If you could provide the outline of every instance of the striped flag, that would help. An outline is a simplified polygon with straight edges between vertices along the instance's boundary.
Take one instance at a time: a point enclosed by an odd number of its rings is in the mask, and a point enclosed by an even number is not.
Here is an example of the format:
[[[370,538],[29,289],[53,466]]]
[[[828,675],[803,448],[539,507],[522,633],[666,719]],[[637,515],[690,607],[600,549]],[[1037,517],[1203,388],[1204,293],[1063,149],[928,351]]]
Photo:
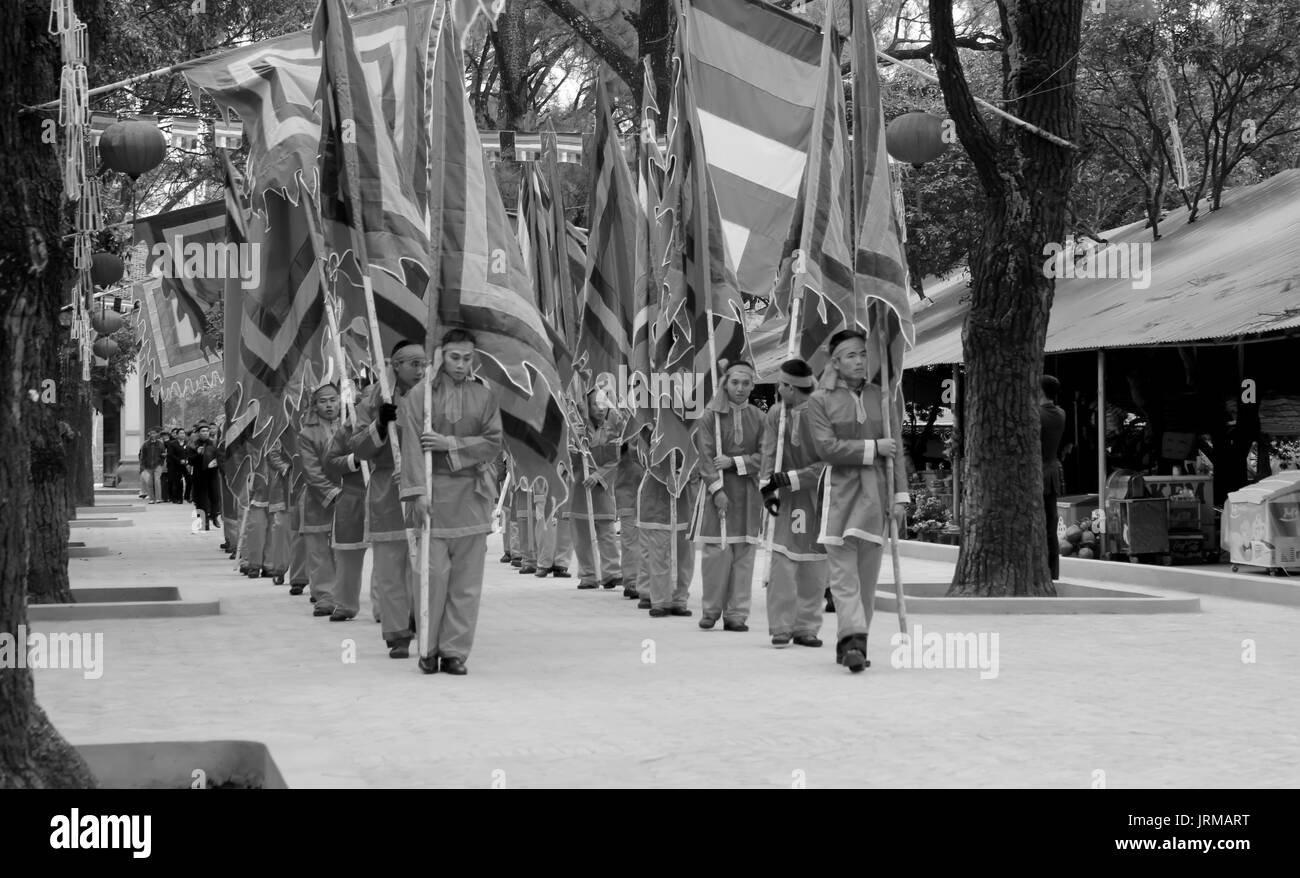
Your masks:
[[[689,0],[684,17],[691,35],[689,43],[690,74],[698,107],[699,123],[725,233],[729,263],[746,295],[768,298],[775,280],[781,248],[790,225],[808,152],[819,81],[820,36],[810,23],[759,0]]]
[[[590,227],[575,363],[576,371],[585,374],[585,386],[591,387],[595,377],[602,373],[612,374],[629,361],[631,350],[630,333],[633,321],[631,293],[636,282],[634,259],[636,240],[636,196],[635,187],[614,127],[608,94],[603,82],[598,80],[588,210]]]
[[[215,351],[216,339],[209,336],[206,330],[207,313],[223,300],[225,275],[239,272],[238,252],[226,248],[225,206],[223,201],[214,201],[140,219],[135,223],[135,239],[147,248],[145,272],[160,281],[163,294],[177,301],[182,315],[199,337],[204,350]]]
[[[223,474],[231,491],[236,493],[260,456],[255,452],[253,442],[258,406],[244,405],[240,352],[243,309],[243,291],[239,283],[227,281],[224,293],[224,331],[223,360],[226,392],[225,405],[225,427],[221,439],[225,458]],[[250,213],[245,179],[231,163],[228,150],[220,150],[224,175],[227,242],[249,243],[248,217]]]
[[[782,254],[781,272],[769,311],[767,322],[789,321],[794,293],[803,293],[799,325],[787,328],[799,339],[795,350],[818,372],[826,362],[825,344],[833,333],[847,326],[867,325],[867,316],[855,287],[852,252],[850,168],[845,104],[839,66],[840,41],[833,28],[832,5],[828,3],[821,61],[822,74],[813,127],[814,138],[808,157],[801,193]],[[784,331],[779,340],[784,349],[787,337]]]
[[[461,327],[472,331],[478,340],[479,375],[494,392],[500,406],[506,443],[515,478],[538,491],[545,490],[552,509],[566,498],[567,487],[556,466],[567,456],[567,427],[562,398],[563,387],[555,361],[569,356],[561,338],[542,318],[531,298],[527,269],[480,142],[464,85],[460,44],[446,22],[439,30],[429,117],[433,182],[430,188],[430,214],[434,218],[435,246],[440,246],[437,282],[439,290],[438,327]]]
[[[320,0],[313,31],[313,43],[323,47],[319,95],[323,106],[320,151],[321,196],[321,217],[351,227],[353,252],[362,271],[374,266],[405,280],[405,261],[420,265],[426,263],[428,250],[424,212],[417,201],[412,183],[415,167],[403,161],[399,145],[387,127],[381,105],[382,93],[370,89],[341,0]],[[332,258],[348,252],[340,249]]]
[[[564,217],[564,209],[555,162],[543,160],[527,164],[521,183],[517,237],[527,267],[536,305],[547,324],[555,329],[566,351],[573,351],[578,331],[578,295],[585,271],[585,252],[577,239],[582,235]],[[562,379],[566,380],[572,375],[572,364],[566,356],[563,362],[557,362]],[[560,244],[559,228],[564,228],[564,244]],[[554,157],[553,149],[544,153]]]
[[[890,373],[896,394],[901,386],[904,346],[910,348],[916,342],[908,292],[906,263],[897,216],[894,209],[873,30],[865,0],[851,0],[853,93],[855,126],[861,126],[854,139],[853,160],[854,179],[860,183],[854,194],[857,231],[855,246],[855,280],[857,292],[870,303],[871,331],[883,335],[890,362]]]
[[[315,107],[321,74],[321,55],[308,30],[268,40],[196,60],[177,68],[189,82],[196,108],[203,92],[211,96],[228,119],[232,110],[240,119],[249,149],[247,174],[254,203],[260,207],[261,194],[269,190],[287,192],[296,203],[300,179],[314,190],[321,136],[320,118]],[[423,167],[426,138],[422,114],[410,115],[407,110],[423,101],[424,57],[433,10],[433,2],[415,2],[356,17],[351,21],[355,47],[361,59],[367,87],[376,99],[402,157],[411,157],[409,167]],[[423,197],[423,180],[414,180],[418,200]]]
[[[193,323],[182,310],[176,297],[165,293],[162,279],[148,277],[133,286],[131,296],[142,304],[139,311],[141,348],[138,357],[141,380],[156,401],[164,401],[187,396],[221,382],[222,374],[220,358],[194,328]]]

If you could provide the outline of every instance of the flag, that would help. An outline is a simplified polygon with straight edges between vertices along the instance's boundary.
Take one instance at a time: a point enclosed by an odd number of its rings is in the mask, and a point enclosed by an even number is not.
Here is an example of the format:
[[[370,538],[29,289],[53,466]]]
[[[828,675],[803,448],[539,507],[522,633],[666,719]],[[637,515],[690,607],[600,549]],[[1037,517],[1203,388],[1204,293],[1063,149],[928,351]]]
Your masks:
[[[214,201],[140,219],[135,223],[135,239],[146,246],[145,272],[159,280],[163,295],[176,301],[183,319],[188,322],[204,350],[215,351],[216,341],[206,330],[207,315],[224,297],[224,277],[240,272],[238,251],[227,248],[225,238],[225,206],[223,201]]]
[[[690,34],[688,53],[700,128],[726,239],[730,265],[746,295],[768,298],[775,280],[780,252],[794,211],[808,151],[819,80],[820,35],[810,23],[759,0],[689,0],[682,19]]]
[[[139,315],[141,347],[138,360],[142,383],[149,388],[153,399],[160,402],[185,397],[220,384],[223,378],[220,359],[205,338],[200,335],[174,295],[167,295],[161,278],[147,278],[132,287],[132,297],[140,303]]]
[[[637,218],[635,186],[616,135],[607,91],[602,81],[597,81],[595,132],[592,141],[588,215],[590,226],[575,358],[575,370],[585,374],[585,387],[592,387],[596,376],[605,373],[615,374],[620,366],[628,363],[631,354],[632,292],[636,284],[634,257]]]
[[[855,245],[855,281],[857,292],[869,302],[873,337],[882,337],[888,354],[893,390],[896,395],[901,387],[904,348],[914,345],[915,335],[908,293],[906,263],[897,216],[894,209],[873,30],[865,0],[851,0],[851,16],[853,53],[852,65],[855,125],[858,131],[854,139],[853,158],[854,179],[860,182],[854,194],[857,231]]]
[[[571,259],[574,239],[564,218],[562,195],[557,192],[558,173],[552,176],[543,160],[527,163],[521,183],[517,235],[522,255],[526,254],[525,262],[536,305],[546,323],[554,328],[567,351],[573,350],[577,335],[578,308],[577,291],[581,289],[585,256],[579,254],[576,280]],[[573,365],[567,360],[558,364],[562,380],[568,380]]]
[[[814,120],[813,137],[800,195],[782,254],[781,271],[766,322],[790,322],[792,298],[797,294],[803,294],[798,325],[791,325],[779,335],[779,345],[787,347],[787,332],[797,336],[796,353],[818,372],[826,362],[825,344],[835,332],[848,326],[867,325],[867,315],[856,290],[853,271],[849,148],[839,61],[840,41],[833,28],[832,4],[827,5],[821,64],[822,74]]]
[[[480,366],[478,375],[493,390],[501,410],[506,446],[516,480],[538,491],[545,490],[552,510],[567,497],[567,488],[557,466],[567,454],[567,428],[557,361],[569,355],[559,335],[542,319],[529,292],[528,273],[474,125],[474,117],[465,92],[460,45],[446,19],[439,29],[429,117],[431,144],[430,214],[433,219],[434,246],[440,247],[436,280],[439,293],[438,328],[465,327],[476,335]]]
[[[314,191],[322,126],[315,106],[321,74],[321,54],[308,30],[230,50],[178,66],[190,85],[196,108],[204,92],[217,103],[227,124],[232,111],[239,117],[249,148],[246,172],[254,204],[259,208],[263,192],[280,190],[296,202],[301,181]],[[422,167],[425,138],[423,115],[408,115],[408,108],[422,106],[425,52],[433,9],[432,2],[416,2],[355,17],[351,22],[355,46],[362,63],[367,86],[377,102],[402,156],[414,156],[411,167]],[[424,182],[414,180],[418,199]]]
[[[321,218],[348,226],[352,232],[351,249],[362,272],[377,267],[404,281],[406,272],[404,261],[423,266],[428,254],[424,209],[418,203],[412,180],[418,175],[410,157],[404,157],[385,119],[380,103],[383,95],[369,87],[350,24],[339,0],[321,0],[313,30],[313,42],[322,48],[319,96],[323,107],[320,148]],[[341,249],[331,254],[332,261],[348,251]]]

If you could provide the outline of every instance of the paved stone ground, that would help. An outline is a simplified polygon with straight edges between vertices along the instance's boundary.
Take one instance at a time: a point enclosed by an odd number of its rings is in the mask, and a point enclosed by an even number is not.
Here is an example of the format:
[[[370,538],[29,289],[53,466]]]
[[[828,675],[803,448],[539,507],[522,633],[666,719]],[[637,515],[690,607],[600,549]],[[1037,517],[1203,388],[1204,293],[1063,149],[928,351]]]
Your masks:
[[[311,617],[308,598],[238,576],[218,547],[221,533],[190,534],[187,507],[160,505],[134,515],[134,528],[79,530],[88,545],[114,545],[120,555],[71,561],[74,586],[176,584],[187,599],[221,598],[222,614],[214,617],[35,624],[32,629],[103,632],[104,676],[91,681],[75,670],[37,670],[37,696],[61,731],[76,744],[156,740],[246,739],[267,743],[291,787],[532,787],[1090,787],[1101,770],[1107,787],[1292,787],[1300,785],[1300,609],[1203,596],[1203,613],[1160,616],[912,616],[928,632],[985,632],[999,636],[999,674],[986,680],[974,669],[898,669],[891,667],[888,636],[897,630],[895,616],[879,613],[872,626],[871,669],[854,676],[834,664],[834,616],[827,616],[823,649],[770,647],[760,587],[747,634],[698,630],[698,578],[691,595],[695,618],[652,619],[615,591],[577,591],[576,580],[539,580],[500,563],[500,537],[492,536],[478,636],[467,677],[424,676],[412,660],[391,661],[365,603],[358,621],[342,624]],[[903,559],[904,581],[947,579],[949,565]],[[343,663],[344,639],[356,640],[356,663]],[[1242,661],[1245,640],[1255,643],[1255,662]]]

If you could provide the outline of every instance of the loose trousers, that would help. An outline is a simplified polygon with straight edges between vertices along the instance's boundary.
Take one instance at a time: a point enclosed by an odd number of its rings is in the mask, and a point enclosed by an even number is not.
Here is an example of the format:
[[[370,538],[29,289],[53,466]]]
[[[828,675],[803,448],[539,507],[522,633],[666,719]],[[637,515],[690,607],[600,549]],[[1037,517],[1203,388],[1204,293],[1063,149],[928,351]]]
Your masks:
[[[335,558],[330,542],[329,532],[310,532],[299,535],[303,541],[306,558],[307,575],[310,583],[310,595],[316,599],[317,604],[326,607],[334,605],[332,592],[336,578]]]
[[[162,466],[148,468],[141,467],[142,488],[150,502],[158,502],[163,499]]]
[[[468,659],[473,644],[482,591],[486,544],[486,533],[443,539],[434,537],[430,541],[429,566],[429,653],[445,658]]]
[[[299,533],[299,514],[296,507],[291,507],[288,516],[289,546],[288,565],[289,581],[291,585],[306,585],[309,581],[309,575],[307,563],[307,546],[303,534]]]
[[[643,582],[644,548],[635,509],[619,509],[620,528],[621,532],[619,536],[623,582],[625,589],[637,590],[639,582]],[[645,597],[650,597],[647,590]]]
[[[825,560],[795,561],[774,550],[771,568],[771,580],[767,590],[766,603],[770,635],[817,636],[823,621],[824,599],[829,563]]]
[[[390,643],[409,643],[414,634],[411,622],[414,606],[414,588],[408,543],[404,541],[377,541],[372,543],[372,583],[375,593],[372,599],[377,605],[384,640]]]
[[[721,617],[727,622],[745,624],[750,611],[756,546],[747,542],[722,545],[705,544],[703,548],[702,573],[702,618],[715,620]]]
[[[695,565],[694,546],[687,536],[687,532],[684,528],[676,532],[677,554],[677,568],[675,572],[671,570],[671,556],[673,533],[667,530],[642,529],[641,537],[645,552],[645,570],[653,608],[669,609],[673,607],[686,608]]]
[[[595,571],[595,561],[592,550],[591,521],[574,517],[571,521],[574,545],[577,558],[580,582],[603,584],[622,575],[618,536],[615,532],[613,520],[595,520],[595,526],[597,545],[599,550],[601,570],[599,574]]]
[[[573,550],[573,537],[572,524],[570,519],[558,519],[546,523],[541,530],[537,563],[540,570],[555,567],[568,568]]]
[[[331,592],[335,609],[354,616],[358,613],[362,579],[362,574],[366,549],[336,549],[334,550],[335,562],[335,580]]]
[[[262,569],[273,574],[284,574],[288,563],[288,535],[287,514],[283,512],[269,513],[267,507],[250,507],[247,512],[247,520],[242,558],[243,566]]]
[[[837,641],[852,635],[868,634],[874,607],[874,600],[882,555],[882,545],[849,537],[843,546],[827,545],[828,584],[833,598],[837,622]]]

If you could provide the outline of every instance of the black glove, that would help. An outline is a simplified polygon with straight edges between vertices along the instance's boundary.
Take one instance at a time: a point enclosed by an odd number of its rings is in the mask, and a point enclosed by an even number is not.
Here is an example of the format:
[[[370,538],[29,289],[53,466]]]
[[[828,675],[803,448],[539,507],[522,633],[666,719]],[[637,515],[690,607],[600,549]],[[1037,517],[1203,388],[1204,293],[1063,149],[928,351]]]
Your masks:
[[[770,485],[763,488],[761,492],[763,505],[769,514],[775,517],[779,514],[780,506],[780,502],[777,496],[775,486]]]
[[[380,404],[378,411],[377,422],[377,431],[381,439],[387,439],[387,425],[397,419],[397,406],[393,403],[386,402]]]
[[[774,489],[785,488],[791,486],[791,481],[787,473],[783,472],[774,472],[769,482],[769,487]]]

